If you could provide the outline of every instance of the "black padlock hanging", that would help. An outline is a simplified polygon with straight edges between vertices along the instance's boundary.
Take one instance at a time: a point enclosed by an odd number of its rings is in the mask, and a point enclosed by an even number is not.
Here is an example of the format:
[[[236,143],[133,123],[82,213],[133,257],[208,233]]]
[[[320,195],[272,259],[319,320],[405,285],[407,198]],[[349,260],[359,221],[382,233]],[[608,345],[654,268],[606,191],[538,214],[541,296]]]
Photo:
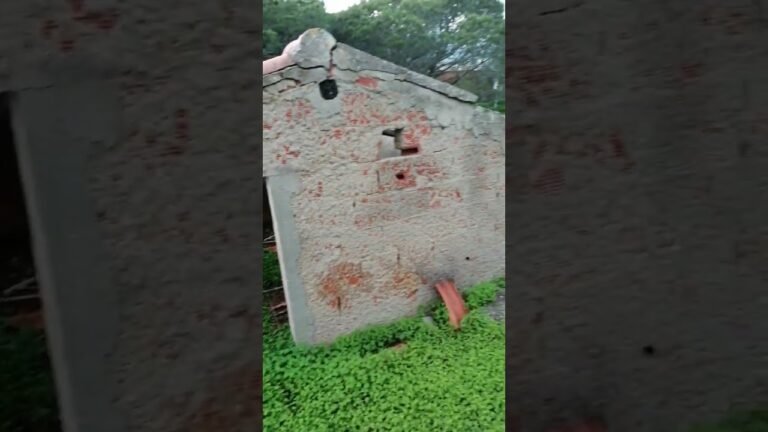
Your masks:
[[[319,83],[319,87],[321,95],[324,99],[329,100],[334,99],[338,94],[338,89],[335,80],[331,79],[327,79]]]

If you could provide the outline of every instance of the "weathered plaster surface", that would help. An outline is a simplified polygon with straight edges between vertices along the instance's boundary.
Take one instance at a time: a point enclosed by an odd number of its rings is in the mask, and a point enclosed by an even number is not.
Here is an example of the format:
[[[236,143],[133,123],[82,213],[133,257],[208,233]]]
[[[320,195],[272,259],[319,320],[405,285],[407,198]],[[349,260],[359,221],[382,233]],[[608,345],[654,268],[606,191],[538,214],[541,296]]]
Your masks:
[[[256,430],[259,372],[254,346],[258,338],[257,310],[259,275],[255,262],[260,242],[259,224],[255,222],[259,209],[258,119],[254,119],[252,107],[258,102],[258,34],[253,5],[234,2],[188,2],[63,0],[59,2],[11,1],[0,3],[0,91],[16,91],[22,111],[18,127],[57,131],[26,136],[38,151],[50,145],[52,152],[37,151],[48,170],[34,198],[43,209],[67,203],[55,197],[58,183],[74,194],[71,203],[86,203],[89,210],[42,223],[37,234],[75,232],[81,241],[57,242],[57,248],[35,251],[52,262],[70,263],[81,272],[67,276],[69,284],[56,285],[56,296],[46,295],[46,316],[53,347],[60,393],[68,397],[63,412],[67,432],[139,431],[144,432]],[[89,122],[114,121],[107,137],[100,135],[101,125],[87,126]],[[101,260],[84,265],[92,251],[99,251]],[[77,154],[56,163],[65,148]],[[106,284],[93,284],[102,273]],[[76,126],[68,126],[68,118],[76,119]],[[76,378],[92,374],[88,382]],[[51,98],[48,109],[42,101]]]
[[[511,402],[528,432],[541,430],[557,416],[605,415],[610,430],[626,432],[661,432],[684,430],[693,422],[713,420],[730,408],[763,407],[768,396],[768,320],[764,319],[768,304],[768,227],[766,219],[768,153],[766,145],[768,38],[764,1],[708,2],[577,2],[549,0],[512,3],[508,13],[507,84],[512,96],[508,101],[510,198],[506,219],[511,231],[508,323]],[[654,346],[653,356],[643,349]]]
[[[432,285],[439,277],[453,277],[461,287],[504,274],[504,145],[503,116],[471,105],[475,96],[440,82],[423,77],[342,44],[335,44],[330,64],[319,54],[318,61],[295,65],[264,77],[264,174],[269,181],[285,172],[295,173],[300,185],[291,198],[291,212],[274,216],[280,242],[281,219],[291,218],[299,244],[298,270],[307,301],[307,310],[289,310],[291,314],[308,313],[314,324],[310,333],[293,333],[301,342],[324,342],[366,325],[391,321],[416,312],[417,306],[434,297]],[[382,135],[383,130],[402,128],[403,144],[419,148],[419,154],[385,158],[393,149],[392,139]],[[317,84],[331,76],[340,90],[336,99],[323,100]],[[287,283],[286,290],[302,289]],[[331,38],[319,32],[318,38]]]

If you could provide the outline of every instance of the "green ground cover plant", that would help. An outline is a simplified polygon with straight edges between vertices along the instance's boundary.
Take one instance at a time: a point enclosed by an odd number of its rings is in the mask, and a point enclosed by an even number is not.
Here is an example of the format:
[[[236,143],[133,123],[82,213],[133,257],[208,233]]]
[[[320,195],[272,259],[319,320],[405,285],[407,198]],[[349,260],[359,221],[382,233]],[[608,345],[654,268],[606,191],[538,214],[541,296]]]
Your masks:
[[[423,308],[421,315],[388,325],[372,327],[341,338],[330,346],[309,348],[294,345],[286,326],[276,326],[265,313],[263,392],[265,432],[295,431],[332,432],[384,432],[393,431],[414,432],[427,431],[500,432],[504,430],[505,337],[503,325],[487,316],[480,308],[493,301],[503,286],[503,279],[477,285],[463,294],[471,312],[465,317],[460,332],[449,327],[444,307],[441,303]],[[422,317],[426,312],[434,317],[434,325],[427,324]]]
[[[266,249],[264,249],[263,258],[263,272],[262,276],[263,282],[263,288],[264,290],[281,286],[281,276],[278,257],[277,253]]]

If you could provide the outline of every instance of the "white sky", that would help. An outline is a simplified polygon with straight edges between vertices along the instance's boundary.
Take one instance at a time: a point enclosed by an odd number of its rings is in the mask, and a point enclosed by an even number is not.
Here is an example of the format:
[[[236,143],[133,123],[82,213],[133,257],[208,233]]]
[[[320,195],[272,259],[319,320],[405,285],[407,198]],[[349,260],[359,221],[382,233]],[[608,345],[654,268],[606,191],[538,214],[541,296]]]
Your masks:
[[[334,13],[342,11],[360,2],[357,0],[324,0],[325,8],[328,13]],[[502,0],[503,4],[506,0]]]
[[[342,11],[360,2],[357,0],[324,0],[325,8],[328,13],[334,13]]]

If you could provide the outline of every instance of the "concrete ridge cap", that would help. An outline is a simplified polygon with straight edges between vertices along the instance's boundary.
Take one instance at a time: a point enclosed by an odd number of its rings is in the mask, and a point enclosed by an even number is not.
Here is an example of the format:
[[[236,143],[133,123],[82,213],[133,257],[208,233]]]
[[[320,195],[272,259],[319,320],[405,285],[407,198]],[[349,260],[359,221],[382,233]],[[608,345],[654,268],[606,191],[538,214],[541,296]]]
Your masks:
[[[296,39],[286,45],[281,55],[267,60],[263,61],[262,74],[267,75],[292,65],[297,65],[303,68],[310,68],[320,66],[330,70],[331,64],[331,52],[336,44],[336,39],[326,30],[319,28],[310,28],[303,33]]]

